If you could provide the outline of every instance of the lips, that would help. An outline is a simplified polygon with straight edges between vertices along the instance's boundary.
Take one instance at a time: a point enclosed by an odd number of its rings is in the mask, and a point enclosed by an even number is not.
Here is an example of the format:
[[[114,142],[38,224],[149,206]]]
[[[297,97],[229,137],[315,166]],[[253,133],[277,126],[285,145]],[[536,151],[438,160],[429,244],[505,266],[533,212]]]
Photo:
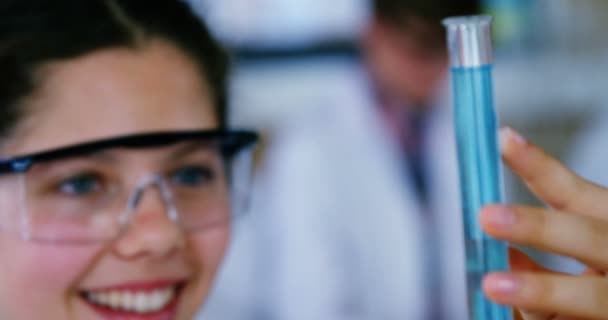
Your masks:
[[[185,284],[183,281],[157,281],[153,282],[125,284],[125,285],[82,291],[81,296],[90,307],[105,319],[112,320],[172,320],[175,316],[177,304],[182,290]]]

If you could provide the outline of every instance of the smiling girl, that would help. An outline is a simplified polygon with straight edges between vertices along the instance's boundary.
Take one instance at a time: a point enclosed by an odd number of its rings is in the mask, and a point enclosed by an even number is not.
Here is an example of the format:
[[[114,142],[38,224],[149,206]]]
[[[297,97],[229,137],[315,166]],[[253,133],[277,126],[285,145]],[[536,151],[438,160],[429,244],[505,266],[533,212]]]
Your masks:
[[[226,129],[225,82],[227,59],[201,23],[181,1],[47,0],[14,0],[0,3],[0,199],[0,318],[15,320],[48,319],[98,319],[151,320],[192,319],[207,296],[225,251],[232,215],[230,190],[237,173],[231,164],[257,139],[253,133]]]

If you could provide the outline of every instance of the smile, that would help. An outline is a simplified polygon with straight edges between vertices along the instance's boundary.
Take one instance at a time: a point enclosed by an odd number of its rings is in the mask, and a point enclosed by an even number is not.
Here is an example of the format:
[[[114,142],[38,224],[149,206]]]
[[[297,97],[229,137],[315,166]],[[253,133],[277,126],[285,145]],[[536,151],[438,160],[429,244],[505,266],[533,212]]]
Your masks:
[[[176,312],[177,303],[181,292],[184,286],[184,282],[162,283],[158,283],[136,284],[96,290],[82,291],[81,296],[95,311],[107,319],[150,320],[158,320],[173,319]]]

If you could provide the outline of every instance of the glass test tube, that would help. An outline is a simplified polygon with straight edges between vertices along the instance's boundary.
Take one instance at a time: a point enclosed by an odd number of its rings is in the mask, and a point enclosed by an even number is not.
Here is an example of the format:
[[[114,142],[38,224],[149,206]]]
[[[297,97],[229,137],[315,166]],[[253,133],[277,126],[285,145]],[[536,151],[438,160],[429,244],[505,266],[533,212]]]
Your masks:
[[[500,202],[502,197],[502,175],[497,133],[497,118],[493,100],[492,74],[491,16],[470,16],[466,17],[454,17],[443,20],[447,30],[452,82],[456,138],[459,167],[464,228],[469,316],[473,320],[512,320],[511,309],[488,301],[481,288],[482,278],[488,271],[508,270],[508,257],[507,244],[493,239],[483,233],[478,221],[479,210],[486,204]]]

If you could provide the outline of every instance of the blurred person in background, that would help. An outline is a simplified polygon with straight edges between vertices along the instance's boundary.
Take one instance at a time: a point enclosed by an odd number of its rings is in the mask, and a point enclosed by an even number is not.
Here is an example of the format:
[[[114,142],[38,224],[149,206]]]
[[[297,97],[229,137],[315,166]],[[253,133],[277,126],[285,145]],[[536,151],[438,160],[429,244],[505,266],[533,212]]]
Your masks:
[[[466,317],[465,285],[457,168],[446,80],[448,67],[444,32],[440,22],[447,16],[479,13],[479,1],[462,1],[455,5],[450,1],[394,1],[378,0],[374,5],[374,13],[360,42],[363,60],[313,59],[293,63],[285,69],[302,67],[305,71],[289,77],[274,78],[269,88],[258,85],[269,77],[269,73],[258,74],[255,88],[256,96],[270,92],[263,105],[277,104],[294,111],[269,130],[271,139],[259,176],[251,214],[252,234],[235,245],[233,259],[229,259],[222,277],[227,286],[219,286],[205,315],[226,320],[225,306],[236,300],[243,302],[241,310],[231,307],[231,319],[243,318],[292,320],[303,319],[384,319],[421,318],[422,305],[427,304],[435,311],[446,309],[454,319]],[[422,224],[430,226],[437,220],[437,243],[424,240]],[[229,281],[249,264],[253,271],[248,279],[238,283]],[[433,257],[437,247],[445,247],[445,257]],[[438,278],[430,266],[446,266]],[[425,284],[425,269],[427,277],[440,279],[432,286]],[[248,250],[256,252],[250,261],[242,258]],[[294,94],[294,86],[307,89],[301,96]],[[429,256],[426,266],[420,262],[422,254]],[[248,305],[247,290],[256,306]],[[439,313],[428,316],[435,320]]]
[[[449,315],[465,318],[466,308],[463,298],[465,292],[462,238],[462,224],[460,220],[460,200],[454,132],[448,81],[448,59],[445,30],[441,22],[445,17],[479,14],[481,10],[481,0],[452,1],[448,0],[374,0],[373,4],[374,14],[361,42],[362,51],[372,88],[376,98],[377,110],[402,157],[403,169],[403,179],[407,186],[402,192],[411,192],[421,211],[404,213],[420,215],[426,223],[430,237],[427,242],[429,252],[439,252],[435,257],[428,257],[429,270],[440,273],[441,277],[433,284],[433,303],[442,305]]]
[[[462,232],[456,160],[447,84],[447,58],[441,21],[446,16],[478,13],[479,4],[475,2],[466,9],[464,3],[404,1],[390,4],[379,1],[362,44],[366,67],[343,60],[308,58],[287,64],[279,60],[283,74],[277,77],[265,72],[252,77],[256,85],[271,77],[270,86],[253,86],[256,96],[267,95],[266,101],[292,113],[269,130],[271,138],[261,169],[247,228],[248,234],[237,241],[223,271],[214,295],[200,319],[275,319],[286,320],[333,319],[467,319]],[[420,220],[425,220],[429,230],[425,246],[421,245]],[[249,98],[244,108],[257,112]],[[425,306],[434,312],[424,315]],[[425,273],[421,263],[427,257]]]
[[[465,1],[455,5],[449,1],[395,1],[377,0],[366,32],[360,40],[363,60],[313,59],[297,62],[306,71],[287,77],[273,78],[269,87],[259,85],[270,73],[258,74],[255,89],[256,97],[270,93],[263,104],[277,104],[294,111],[269,130],[271,138],[264,163],[260,168],[247,239],[238,240],[222,274],[218,288],[202,318],[223,319],[367,319],[424,319],[424,309],[434,310],[427,318],[437,320],[443,310],[454,319],[466,319],[466,301],[457,166],[446,81],[448,65],[442,19],[448,16],[479,13],[478,1]],[[250,272],[241,282],[230,281],[244,272]],[[304,95],[293,94],[295,86],[306,89]],[[437,227],[424,233],[422,225],[433,226]],[[434,254],[438,247],[444,247],[439,257]],[[431,286],[424,281],[428,279],[437,279]],[[242,258],[254,251],[252,259]],[[246,99],[250,109],[252,99]]]

